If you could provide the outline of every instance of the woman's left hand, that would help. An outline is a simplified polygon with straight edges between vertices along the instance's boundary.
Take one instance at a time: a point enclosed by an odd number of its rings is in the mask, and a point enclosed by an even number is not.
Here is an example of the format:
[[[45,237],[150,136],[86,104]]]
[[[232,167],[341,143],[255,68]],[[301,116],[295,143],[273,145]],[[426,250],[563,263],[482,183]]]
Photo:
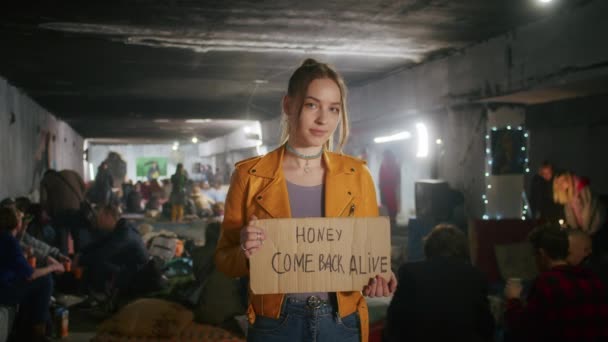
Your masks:
[[[396,291],[397,285],[397,280],[394,273],[391,271],[391,276],[388,282],[382,277],[378,275],[369,281],[368,285],[364,286],[363,291],[363,295],[369,297],[387,297],[391,295]]]

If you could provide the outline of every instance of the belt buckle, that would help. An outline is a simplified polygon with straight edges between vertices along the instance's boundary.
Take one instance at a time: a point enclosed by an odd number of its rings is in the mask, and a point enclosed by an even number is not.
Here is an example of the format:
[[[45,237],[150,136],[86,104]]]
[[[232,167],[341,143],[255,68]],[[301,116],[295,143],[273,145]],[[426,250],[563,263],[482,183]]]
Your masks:
[[[310,296],[306,301],[308,307],[314,309],[318,309],[322,304],[322,302],[320,298],[316,296]]]

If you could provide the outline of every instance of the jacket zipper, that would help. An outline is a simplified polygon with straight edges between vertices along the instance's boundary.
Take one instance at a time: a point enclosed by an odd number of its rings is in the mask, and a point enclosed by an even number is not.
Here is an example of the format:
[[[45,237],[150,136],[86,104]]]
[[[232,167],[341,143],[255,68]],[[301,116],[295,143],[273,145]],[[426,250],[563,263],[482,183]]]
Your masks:
[[[355,211],[355,204],[352,204],[349,211],[349,216],[353,216]]]

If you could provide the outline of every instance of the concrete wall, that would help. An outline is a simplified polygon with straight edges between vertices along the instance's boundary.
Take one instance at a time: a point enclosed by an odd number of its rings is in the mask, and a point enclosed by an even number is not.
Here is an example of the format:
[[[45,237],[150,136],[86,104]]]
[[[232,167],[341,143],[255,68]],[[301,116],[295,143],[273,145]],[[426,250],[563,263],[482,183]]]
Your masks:
[[[606,149],[608,145],[608,96],[605,95],[529,107],[526,123],[530,131],[530,168],[534,172],[543,160],[548,160],[554,163],[558,168],[569,169],[576,173],[590,178],[592,190],[602,194],[608,194],[608,158],[606,158]],[[529,178],[526,183],[529,187]]]
[[[30,195],[34,200],[38,200],[39,182],[44,171],[49,167],[56,169],[72,169],[82,174],[83,170],[83,139],[66,123],[56,118],[18,89],[12,86],[4,79],[0,77],[0,198]]]
[[[443,144],[439,147],[438,160],[438,178],[446,180],[452,188],[461,191],[465,197],[465,212],[471,217],[481,218],[485,212],[482,196],[485,192],[486,187],[484,175],[485,167],[485,139],[487,123],[487,109],[481,105],[472,104],[449,107],[445,116],[438,118],[441,126]]]
[[[369,121],[384,117],[414,115],[420,111],[430,110],[520,91],[608,74],[608,44],[600,44],[596,41],[597,33],[608,31],[608,21],[603,17],[608,9],[608,1],[595,1],[589,5],[571,13],[566,13],[519,28],[512,32],[473,46],[457,54],[398,72],[360,87],[352,88],[350,94],[350,103],[352,122]]]

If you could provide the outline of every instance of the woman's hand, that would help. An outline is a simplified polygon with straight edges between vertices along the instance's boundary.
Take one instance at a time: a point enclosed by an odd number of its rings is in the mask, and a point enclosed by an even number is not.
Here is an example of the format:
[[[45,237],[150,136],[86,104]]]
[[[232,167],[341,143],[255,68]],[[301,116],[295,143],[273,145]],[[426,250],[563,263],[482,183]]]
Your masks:
[[[266,238],[265,234],[263,230],[255,226],[254,224],[258,217],[252,216],[247,225],[241,229],[240,236],[240,248],[248,259],[256,252],[260,249],[263,244],[263,242]]]
[[[506,299],[520,299],[523,289],[522,285],[520,280],[512,279],[508,279],[505,288],[504,292]]]
[[[58,258],[58,261],[62,263],[71,262],[71,259],[69,257],[62,255],[61,254]]]
[[[47,260],[48,265],[52,270],[53,272],[58,273],[64,273],[65,271],[64,265],[55,259],[51,257],[48,257]]]
[[[391,279],[387,282],[382,276],[378,275],[369,281],[368,285],[364,286],[363,291],[363,295],[369,297],[387,297],[391,295],[396,291],[397,285],[397,280],[394,273],[391,271]]]

